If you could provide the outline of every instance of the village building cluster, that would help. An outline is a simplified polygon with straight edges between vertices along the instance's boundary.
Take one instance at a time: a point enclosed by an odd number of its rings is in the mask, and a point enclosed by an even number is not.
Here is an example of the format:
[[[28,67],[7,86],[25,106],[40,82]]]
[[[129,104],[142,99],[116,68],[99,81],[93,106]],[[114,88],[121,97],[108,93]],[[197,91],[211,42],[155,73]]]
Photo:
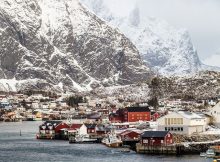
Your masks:
[[[81,100],[74,101],[70,103],[70,95],[63,94],[51,97],[40,94],[25,95],[23,94],[14,94],[12,95],[0,95],[0,117],[1,121],[9,122],[24,121],[35,121],[40,120],[44,121],[43,124],[39,126],[39,131],[36,137],[39,139],[60,139],[69,140],[70,143],[79,142],[103,142],[109,146],[114,146],[122,144],[128,144],[134,147],[138,144],[139,151],[147,146],[165,146],[174,144],[173,136],[178,134],[187,136],[199,134],[206,132],[211,128],[220,126],[220,104],[219,99],[211,100],[188,101],[176,100],[159,100],[159,104],[157,108],[149,106],[146,102],[126,102],[126,105],[121,104],[119,105],[110,103],[108,98],[85,97]],[[116,101],[115,97],[113,100]]]

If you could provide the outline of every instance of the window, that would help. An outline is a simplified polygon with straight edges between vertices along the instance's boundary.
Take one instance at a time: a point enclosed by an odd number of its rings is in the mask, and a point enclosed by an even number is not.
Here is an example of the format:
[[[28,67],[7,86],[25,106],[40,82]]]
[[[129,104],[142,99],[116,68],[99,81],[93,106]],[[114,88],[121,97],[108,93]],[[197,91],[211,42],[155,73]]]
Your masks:
[[[177,118],[177,124],[180,124],[180,118]]]
[[[170,118],[168,118],[168,125],[170,125]]]
[[[165,129],[166,132],[168,130],[166,126]]]
[[[147,144],[148,142],[148,140],[143,140],[143,143]]]
[[[183,131],[183,127],[181,127],[181,131]]]
[[[177,124],[177,118],[174,118],[174,124]]]
[[[183,124],[183,118],[180,119],[180,124]]]
[[[171,129],[172,132],[174,130],[172,126]]]
[[[162,139],[161,141],[162,145],[164,142]]]

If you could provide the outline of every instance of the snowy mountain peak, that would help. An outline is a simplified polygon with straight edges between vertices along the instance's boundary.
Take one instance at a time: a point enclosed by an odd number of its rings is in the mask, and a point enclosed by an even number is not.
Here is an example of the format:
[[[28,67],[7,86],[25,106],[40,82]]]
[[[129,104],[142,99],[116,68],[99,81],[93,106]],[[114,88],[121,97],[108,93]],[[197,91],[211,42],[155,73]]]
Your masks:
[[[126,10],[123,15],[118,14],[117,12],[113,12],[113,9],[117,7],[111,4],[115,1],[113,0],[82,0],[80,1],[97,15],[102,18],[106,21],[112,26],[118,28],[135,44],[139,51],[146,64],[151,66],[156,71],[163,75],[176,75],[193,74],[201,70],[207,69],[202,64],[193,45],[189,34],[186,29],[177,29],[173,27],[165,21],[150,17],[148,17],[142,13],[140,9],[141,1],[135,0],[127,1],[122,1],[127,4],[128,2],[132,7],[119,10],[121,11]],[[97,10],[95,6],[103,6]],[[213,68],[210,67],[209,70]]]
[[[130,14],[129,16],[130,24],[134,26],[134,27],[138,27],[140,23],[140,12],[138,6],[136,6]]]
[[[145,80],[149,77],[150,73],[149,68],[144,65],[136,48],[123,34],[109,26],[95,15],[82,6],[78,0],[5,0],[0,6],[0,89],[15,89],[19,90],[30,89],[47,89],[59,91],[77,91],[90,90],[96,87],[123,84],[129,84]]]

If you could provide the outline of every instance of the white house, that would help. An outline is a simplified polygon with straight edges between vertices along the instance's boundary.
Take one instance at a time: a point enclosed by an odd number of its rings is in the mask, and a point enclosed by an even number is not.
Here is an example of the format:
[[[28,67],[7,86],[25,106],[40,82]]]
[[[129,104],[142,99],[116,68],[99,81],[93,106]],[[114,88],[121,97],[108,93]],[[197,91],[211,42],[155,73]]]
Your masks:
[[[33,103],[32,101],[31,107],[34,109],[38,109],[39,107],[39,102],[38,101],[34,101]]]
[[[79,135],[87,135],[88,133],[87,132],[87,128],[85,124],[83,124],[79,129],[78,133],[79,131]]]
[[[49,108],[52,109],[56,108],[57,106],[56,102],[50,102],[49,104]]]
[[[218,102],[215,106],[209,109],[209,113],[212,117],[213,116],[214,121],[213,119],[213,121],[216,126],[220,127],[220,102]]]
[[[158,119],[158,130],[161,131],[169,131],[173,133],[190,135],[194,133],[200,133],[205,131],[206,125],[206,119],[203,117],[191,112],[184,111],[181,111],[177,112],[172,112]]]

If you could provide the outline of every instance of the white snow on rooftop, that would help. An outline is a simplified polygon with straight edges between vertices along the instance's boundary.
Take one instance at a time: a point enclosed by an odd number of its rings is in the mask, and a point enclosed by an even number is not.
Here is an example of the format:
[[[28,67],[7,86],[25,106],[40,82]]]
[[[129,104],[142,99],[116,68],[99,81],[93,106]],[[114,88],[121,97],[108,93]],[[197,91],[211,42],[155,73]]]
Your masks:
[[[178,111],[180,112],[175,112],[177,113],[184,117],[188,119],[200,119],[205,118],[195,113],[186,111]]]

